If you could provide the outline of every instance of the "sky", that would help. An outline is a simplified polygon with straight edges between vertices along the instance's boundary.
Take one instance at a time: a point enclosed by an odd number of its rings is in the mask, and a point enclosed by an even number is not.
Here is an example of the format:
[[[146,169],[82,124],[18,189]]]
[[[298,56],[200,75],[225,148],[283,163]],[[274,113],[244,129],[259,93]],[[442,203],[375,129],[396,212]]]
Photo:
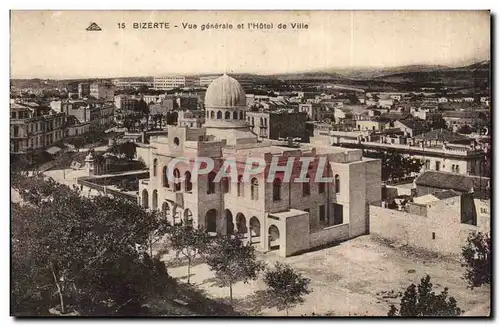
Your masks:
[[[170,74],[239,73],[274,74],[318,70],[328,68],[379,68],[418,64],[457,66],[490,59],[490,15],[488,11],[257,11],[252,12],[234,11],[11,11],[11,78],[100,78],[139,76],[158,76]],[[133,29],[133,23],[168,22],[170,29]],[[231,23],[234,30],[201,30],[202,24]],[[248,23],[273,23],[273,30],[248,30]],[[103,30],[90,32],[85,29],[94,21]],[[291,23],[307,24],[309,29],[293,29]],[[197,24],[197,29],[184,29],[182,23]],[[286,24],[287,29],[278,29],[279,23]],[[237,24],[244,24],[244,29],[237,29]],[[124,23],[126,28],[119,28],[118,23]]]

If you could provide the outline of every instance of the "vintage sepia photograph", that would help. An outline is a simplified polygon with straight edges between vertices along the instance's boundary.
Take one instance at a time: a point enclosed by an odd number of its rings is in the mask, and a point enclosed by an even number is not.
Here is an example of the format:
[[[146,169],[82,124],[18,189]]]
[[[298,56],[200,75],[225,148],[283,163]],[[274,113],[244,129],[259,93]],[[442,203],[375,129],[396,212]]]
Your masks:
[[[291,317],[492,317],[491,196],[492,192],[491,35],[492,13],[488,10],[307,10],[183,10],[10,10],[10,315],[14,317]]]

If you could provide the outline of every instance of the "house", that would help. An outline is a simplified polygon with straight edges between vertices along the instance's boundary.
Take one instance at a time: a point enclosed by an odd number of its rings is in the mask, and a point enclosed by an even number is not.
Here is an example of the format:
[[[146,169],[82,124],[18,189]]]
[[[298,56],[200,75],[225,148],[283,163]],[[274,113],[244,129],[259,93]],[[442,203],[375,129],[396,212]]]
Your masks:
[[[404,133],[410,137],[413,137],[424,132],[424,128],[423,124],[419,121],[414,119],[406,119],[402,120],[396,120],[394,123],[394,128],[398,128],[404,132]]]

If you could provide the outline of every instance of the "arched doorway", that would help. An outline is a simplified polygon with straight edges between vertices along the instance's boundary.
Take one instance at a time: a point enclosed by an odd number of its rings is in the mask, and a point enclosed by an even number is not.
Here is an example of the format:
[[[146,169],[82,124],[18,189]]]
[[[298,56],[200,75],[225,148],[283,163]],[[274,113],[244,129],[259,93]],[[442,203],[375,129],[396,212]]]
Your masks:
[[[150,208],[149,207],[149,197],[148,192],[145,188],[142,192],[142,207],[146,209]]]
[[[184,221],[183,221],[186,226],[193,226],[193,215],[190,209],[185,209],[184,214]]]
[[[207,232],[213,232],[213,233],[217,232],[217,221],[216,219],[217,213],[215,209],[209,209],[211,210],[207,211],[205,218],[205,227]]]
[[[269,250],[276,250],[280,248],[279,243],[280,233],[278,227],[274,226],[276,225],[271,225],[268,230],[269,248]]]
[[[224,211],[225,228],[225,232],[228,236],[229,235],[234,233],[234,229],[233,216],[230,210],[227,209],[225,210]]]
[[[260,236],[261,232],[260,227],[261,229],[260,222],[257,217],[253,216],[254,217],[251,217],[249,222],[250,230],[251,242],[254,243],[259,243],[260,241]]]
[[[152,200],[152,208],[153,210],[157,210],[158,208],[158,191],[156,189],[153,191]]]
[[[236,228],[237,234],[243,238],[246,238],[248,230],[246,224],[246,218],[243,213],[238,213],[236,217]]]

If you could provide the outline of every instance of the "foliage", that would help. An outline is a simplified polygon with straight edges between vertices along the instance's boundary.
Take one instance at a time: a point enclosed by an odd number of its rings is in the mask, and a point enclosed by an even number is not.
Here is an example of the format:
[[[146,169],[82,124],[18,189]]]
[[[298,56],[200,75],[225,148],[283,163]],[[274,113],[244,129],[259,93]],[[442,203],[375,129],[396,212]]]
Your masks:
[[[254,247],[250,244],[244,245],[241,240],[236,237],[228,236],[215,236],[203,253],[206,261],[219,280],[230,289],[230,301],[232,305],[232,287],[234,283],[241,280],[246,283],[250,280],[257,278],[258,274],[264,267],[263,262],[257,261]]]
[[[190,225],[173,225],[169,231],[169,242],[172,249],[177,252],[177,256],[183,255],[188,261],[187,282],[190,283],[190,271],[193,261],[199,254],[205,250],[210,240],[210,236],[205,231],[195,228]]]
[[[274,270],[268,270],[265,275],[264,281],[269,289],[268,292],[279,301],[279,309],[285,309],[287,315],[290,307],[303,302],[303,296],[311,292],[308,287],[310,279],[304,277],[299,273],[291,268],[290,266],[276,262]]]
[[[365,155],[371,158],[381,159],[382,163],[382,181],[392,180],[396,180],[407,177],[411,176],[412,173],[418,173],[423,165],[425,163],[422,160],[411,157],[406,157],[399,153],[391,151],[387,151],[383,152],[366,152]]]
[[[421,317],[424,316],[458,316],[463,312],[457,305],[456,300],[452,297],[448,297],[448,288],[445,288],[441,293],[436,295],[432,289],[433,285],[430,281],[430,276],[426,275],[418,286],[412,283],[407,289],[401,299],[399,310],[392,304],[387,316]]]
[[[150,247],[153,239],[158,238],[165,229],[153,214],[148,213],[136,204],[122,199],[100,196],[90,198],[82,197],[76,188],[70,188],[39,176],[29,178],[20,176],[14,185],[27,203],[12,210],[12,256],[13,272],[12,311],[14,315],[25,314],[34,315],[44,313],[49,304],[52,308],[57,304],[57,309],[64,314],[75,310],[84,315],[94,315],[135,314],[140,310],[141,303],[149,295],[161,292],[170,282],[163,264],[145,251],[140,249]]]
[[[445,121],[440,114],[434,114],[429,116],[426,120],[422,120],[423,129],[428,131],[438,129],[448,129],[448,126]]]
[[[108,152],[117,155],[124,155],[127,159],[131,160],[135,157],[137,145],[135,143],[131,142],[123,142],[125,143],[116,144],[112,145],[107,151]]]
[[[491,252],[491,238],[489,234],[479,232],[477,233],[471,233],[468,238],[466,244],[462,249],[462,258],[464,262],[462,266],[467,268],[466,269],[464,276],[467,281],[470,288],[478,287],[484,284],[490,284],[491,280],[491,271],[492,267],[491,260],[492,257]]]

